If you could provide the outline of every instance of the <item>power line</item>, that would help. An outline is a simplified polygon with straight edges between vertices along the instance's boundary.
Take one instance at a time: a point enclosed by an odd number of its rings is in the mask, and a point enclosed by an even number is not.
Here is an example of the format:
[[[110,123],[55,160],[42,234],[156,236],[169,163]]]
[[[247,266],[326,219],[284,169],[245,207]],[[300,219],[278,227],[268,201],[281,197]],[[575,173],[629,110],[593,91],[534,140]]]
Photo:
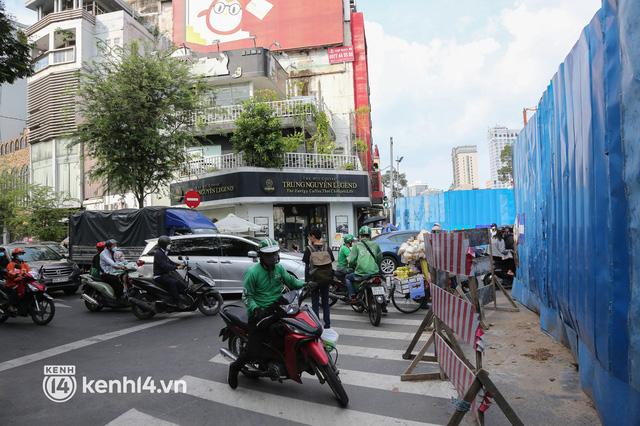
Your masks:
[[[16,120],[26,122],[27,120],[15,117],[8,116],[2,115],[0,113],[0,118],[3,118]]]

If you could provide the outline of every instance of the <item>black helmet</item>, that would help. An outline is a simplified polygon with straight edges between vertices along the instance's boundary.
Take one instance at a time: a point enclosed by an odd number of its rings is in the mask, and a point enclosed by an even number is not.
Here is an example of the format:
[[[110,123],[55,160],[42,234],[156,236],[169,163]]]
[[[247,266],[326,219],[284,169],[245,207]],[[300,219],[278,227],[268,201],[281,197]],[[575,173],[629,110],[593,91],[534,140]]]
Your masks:
[[[168,236],[164,235],[158,238],[158,246],[163,249],[166,249],[169,244],[171,243],[171,239]]]
[[[115,245],[117,245],[117,241],[114,239],[110,239],[105,242],[105,247],[109,249],[113,247]]]

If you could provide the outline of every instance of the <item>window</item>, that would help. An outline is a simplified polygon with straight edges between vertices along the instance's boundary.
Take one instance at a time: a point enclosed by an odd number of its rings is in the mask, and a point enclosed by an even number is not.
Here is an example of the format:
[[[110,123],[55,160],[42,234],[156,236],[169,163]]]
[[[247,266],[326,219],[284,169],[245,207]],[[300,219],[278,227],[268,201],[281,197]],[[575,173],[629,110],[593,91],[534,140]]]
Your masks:
[[[256,251],[257,247],[252,244],[239,239],[228,237],[220,238],[221,242],[220,244],[223,256],[238,257],[246,257],[250,251]]]
[[[407,241],[411,238],[415,237],[416,234],[410,233],[405,233],[401,234],[395,235],[388,239],[394,243],[401,244]]]
[[[186,239],[176,239],[171,242],[171,247],[170,254],[176,256],[220,256],[219,246],[219,242],[217,238],[188,238]]]

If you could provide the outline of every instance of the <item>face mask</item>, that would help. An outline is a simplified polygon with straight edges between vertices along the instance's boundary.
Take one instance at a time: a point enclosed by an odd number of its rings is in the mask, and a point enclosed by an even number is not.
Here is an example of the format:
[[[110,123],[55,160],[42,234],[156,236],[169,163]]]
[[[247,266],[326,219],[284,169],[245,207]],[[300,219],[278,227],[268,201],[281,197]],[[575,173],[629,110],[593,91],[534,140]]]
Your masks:
[[[23,255],[17,255],[16,258],[18,261],[22,262],[23,260]]]
[[[5,253],[4,252],[0,252],[0,258],[4,257],[5,255]]]

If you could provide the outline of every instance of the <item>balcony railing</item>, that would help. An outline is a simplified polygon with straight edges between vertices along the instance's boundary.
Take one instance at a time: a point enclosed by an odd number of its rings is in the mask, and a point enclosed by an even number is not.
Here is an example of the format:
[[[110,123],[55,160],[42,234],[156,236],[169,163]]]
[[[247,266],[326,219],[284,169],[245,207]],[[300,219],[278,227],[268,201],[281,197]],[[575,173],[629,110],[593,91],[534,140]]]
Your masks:
[[[362,171],[362,167],[358,157],[349,155],[335,154],[291,153],[284,153],[284,164],[283,168],[288,169],[340,170],[345,170]],[[218,156],[204,157],[190,160],[184,169],[181,173],[180,177],[184,177],[205,174],[223,170],[227,170],[250,166],[246,162],[242,153],[232,153]]]
[[[234,122],[238,119],[243,110],[243,105],[239,105],[221,106],[211,107],[203,109],[193,114],[188,123],[189,125],[206,126]],[[315,110],[323,110],[323,105],[314,98],[310,97],[301,99],[291,99],[267,102],[273,109],[276,116],[280,118],[287,118],[305,116],[311,117]],[[331,115],[327,110],[327,116]]]
[[[38,58],[34,62],[34,72],[36,73],[45,69],[50,66],[63,64],[67,63],[71,63],[75,62],[75,46],[70,47],[52,50],[44,54]]]

